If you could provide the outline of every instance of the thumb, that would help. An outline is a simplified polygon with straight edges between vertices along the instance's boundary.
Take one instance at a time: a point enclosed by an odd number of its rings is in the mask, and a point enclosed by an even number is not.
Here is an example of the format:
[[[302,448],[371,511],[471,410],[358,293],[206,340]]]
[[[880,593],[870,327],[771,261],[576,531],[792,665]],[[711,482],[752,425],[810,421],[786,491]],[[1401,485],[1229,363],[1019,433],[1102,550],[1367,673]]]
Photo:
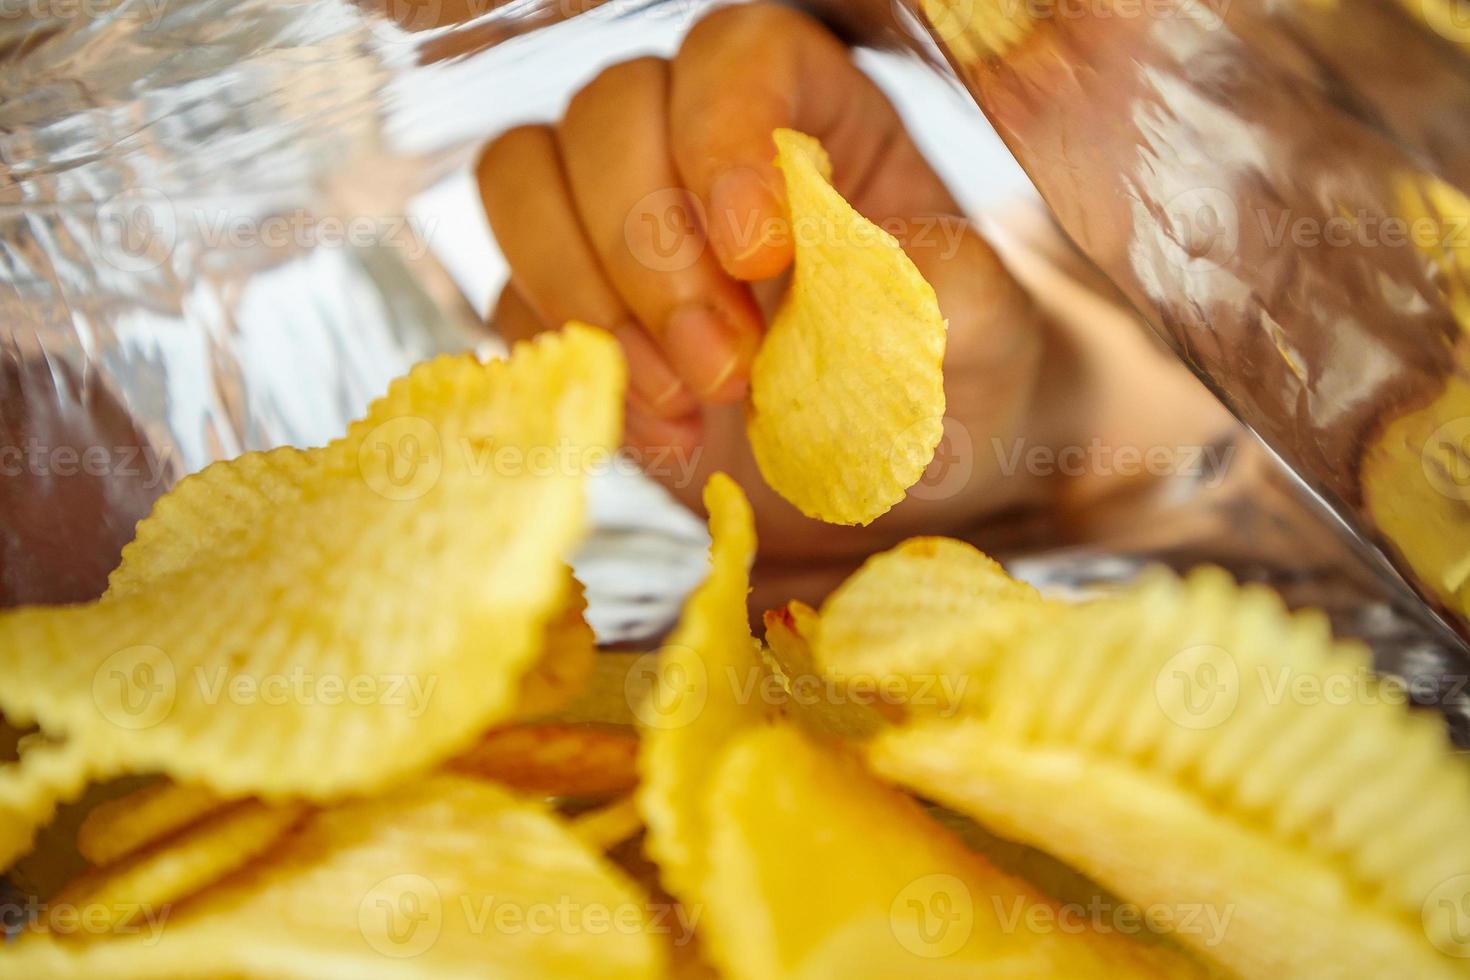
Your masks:
[[[852,63],[846,46],[814,19],[791,8],[768,3],[753,3],[724,8],[705,18],[692,29],[672,65],[670,145],[682,181],[704,206],[709,244],[728,275],[748,281],[778,276],[793,261],[783,177],[774,164],[773,130],[784,126],[819,138],[832,156],[836,189],[855,204],[868,174],[880,166],[895,142],[909,140],[895,111],[877,86]]]

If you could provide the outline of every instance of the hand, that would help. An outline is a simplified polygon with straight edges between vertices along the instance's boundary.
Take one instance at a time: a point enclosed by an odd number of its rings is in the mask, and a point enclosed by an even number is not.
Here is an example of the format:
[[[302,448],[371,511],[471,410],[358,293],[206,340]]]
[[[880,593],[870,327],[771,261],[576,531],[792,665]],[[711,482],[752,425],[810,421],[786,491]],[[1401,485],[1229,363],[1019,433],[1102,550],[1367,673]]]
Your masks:
[[[518,127],[495,140],[482,155],[477,174],[488,219],[512,269],[493,321],[509,341],[577,319],[609,328],[622,344],[630,367],[626,442],[651,473],[695,509],[706,474],[722,468],[743,484],[756,510],[764,554],[793,557],[863,553],[917,531],[940,532],[1039,493],[1039,480],[1002,472],[997,453],[976,451],[968,479],[953,493],[915,495],[868,529],[833,528],[805,518],[763,485],[745,439],[743,406],[750,366],[792,260],[781,175],[773,166],[772,130],[788,126],[819,137],[833,159],[835,185],[860,212],[896,235],[936,292],[950,327],[945,365],[949,426],[962,426],[977,448],[1001,441],[1051,442],[1058,412],[1041,409],[1064,401],[1041,396],[1067,369],[1034,305],[960,213],[957,204],[916,148],[886,97],[853,63],[846,47],[817,21],[785,6],[756,3],[720,9],[696,24],[673,61],[645,57],[609,68],[576,95],[558,125]],[[678,223],[689,212],[703,212],[701,226]]]

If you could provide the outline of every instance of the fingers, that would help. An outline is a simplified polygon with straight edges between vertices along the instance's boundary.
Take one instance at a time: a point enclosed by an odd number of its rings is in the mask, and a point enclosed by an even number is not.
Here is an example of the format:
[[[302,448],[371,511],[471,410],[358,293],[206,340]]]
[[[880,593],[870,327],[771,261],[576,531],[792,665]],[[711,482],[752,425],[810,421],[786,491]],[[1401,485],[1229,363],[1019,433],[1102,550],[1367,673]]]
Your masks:
[[[774,163],[773,129],[791,127],[818,137],[832,156],[836,188],[863,213],[875,217],[954,209],[952,200],[907,137],[898,115],[881,91],[853,63],[845,46],[814,19],[781,5],[754,3],[725,8],[703,19],[690,33],[672,65],[671,116],[672,152],[685,185],[703,202],[708,218],[710,244],[725,270],[737,278],[752,280],[778,275],[791,262],[792,244],[785,223],[784,181]],[[868,184],[885,172],[894,174],[900,193],[870,194]]]
[[[552,130],[544,126],[525,126],[507,132],[489,145],[477,165],[477,177],[486,217],[510,267],[512,289],[503,294],[496,313],[497,324],[503,311],[512,330],[537,329],[534,325],[559,326],[573,319],[609,328],[622,342],[629,363],[630,391],[643,412],[674,418],[688,415],[698,404],[652,344],[629,342],[640,339],[630,312],[605,276],[577,217]],[[521,339],[507,332],[507,339]]]
[[[491,325],[508,346],[531,338],[544,329],[544,325],[513,283],[507,283],[502,290],[490,317]]]
[[[743,395],[749,364],[759,343],[763,321],[746,287],[727,276],[703,244],[703,224],[679,180],[669,149],[666,109],[668,98],[668,64],[660,59],[643,58],[609,68],[574,98],[556,132],[572,196],[594,254],[620,299],[647,330],[684,384],[703,400],[716,403],[736,401]]]

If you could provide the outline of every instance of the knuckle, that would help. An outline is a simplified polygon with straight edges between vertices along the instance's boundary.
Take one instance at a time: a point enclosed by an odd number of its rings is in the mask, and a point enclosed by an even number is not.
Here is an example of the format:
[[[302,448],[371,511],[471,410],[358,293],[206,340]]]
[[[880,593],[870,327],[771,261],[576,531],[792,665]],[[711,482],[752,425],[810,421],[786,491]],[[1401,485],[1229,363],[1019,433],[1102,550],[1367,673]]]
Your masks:
[[[523,166],[526,160],[540,153],[551,142],[550,128],[539,124],[528,124],[515,127],[494,138],[482,152],[476,169],[482,178],[514,171]]]
[[[617,63],[606,68],[572,97],[566,114],[569,118],[582,112],[592,110],[609,99],[623,100],[662,87],[667,71],[667,62],[662,58],[649,55]]]
[[[692,27],[685,41],[685,48],[697,48],[703,45],[716,43],[734,34],[763,33],[769,31],[789,31],[799,25],[806,25],[812,22],[807,15],[786,5],[762,0],[722,7],[705,15]]]

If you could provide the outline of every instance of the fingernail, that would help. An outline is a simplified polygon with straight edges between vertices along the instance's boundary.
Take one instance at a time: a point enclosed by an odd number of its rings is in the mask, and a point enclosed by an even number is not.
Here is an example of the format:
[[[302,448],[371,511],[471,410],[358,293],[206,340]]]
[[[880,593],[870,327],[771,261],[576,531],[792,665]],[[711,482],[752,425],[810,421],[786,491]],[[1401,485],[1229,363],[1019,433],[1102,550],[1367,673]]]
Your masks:
[[[746,368],[752,345],[741,332],[708,307],[700,304],[682,307],[669,318],[663,340],[664,349],[674,369],[695,394],[707,400],[720,402],[736,400],[743,395]]]
[[[666,358],[643,328],[635,324],[621,324],[611,331],[621,346],[628,363],[630,395],[644,412],[657,417],[677,418],[694,411],[698,404],[694,396],[682,382]]]

